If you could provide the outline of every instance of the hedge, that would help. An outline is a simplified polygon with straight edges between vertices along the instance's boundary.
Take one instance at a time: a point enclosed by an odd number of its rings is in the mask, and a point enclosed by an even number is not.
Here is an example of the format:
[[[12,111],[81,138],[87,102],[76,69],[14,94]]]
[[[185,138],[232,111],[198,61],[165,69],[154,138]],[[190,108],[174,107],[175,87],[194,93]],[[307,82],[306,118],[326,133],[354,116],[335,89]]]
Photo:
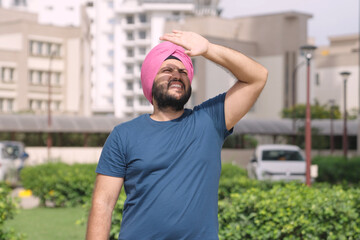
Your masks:
[[[16,204],[10,195],[11,191],[10,187],[3,182],[0,182],[0,240],[20,240],[24,239],[24,235],[15,233],[13,229],[5,229],[4,224],[6,221],[13,218],[16,212],[16,208],[17,206]]]
[[[355,187],[346,189],[328,184],[315,184],[310,188],[300,183],[294,182],[265,182],[248,179],[244,170],[229,164],[223,164],[219,188],[219,239],[233,240],[238,239],[360,239],[360,199],[360,189]],[[95,178],[95,165],[68,165],[60,163],[51,163],[34,167],[24,168],[21,175],[24,186],[33,190],[34,194],[42,198],[44,203],[47,199],[54,202],[56,206],[69,206],[84,203],[89,210],[92,191]],[[123,190],[113,212],[110,239],[117,239],[120,230],[123,206],[126,197]]]
[[[62,163],[48,163],[44,164],[25,168],[21,171],[21,180],[24,188],[31,189],[34,195],[40,198],[41,205],[46,206],[47,201],[51,202],[56,207],[65,207],[81,205],[89,201],[92,194],[96,173],[95,174],[96,164],[79,164],[69,165]]]
[[[359,189],[344,190],[339,187],[330,188],[326,187],[318,188],[310,188],[304,185],[301,185],[289,183],[284,186],[275,186],[269,190],[265,190],[254,188],[249,189],[241,194],[233,193],[230,198],[219,201],[219,220],[220,228],[219,235],[220,239],[232,240],[241,239],[360,239],[360,193]]]
[[[360,166],[360,157],[357,157],[346,159],[342,157],[336,157],[328,156],[324,157],[318,156],[312,160],[312,163],[318,165],[318,177],[315,181],[322,182],[327,182],[332,184],[347,183],[353,184],[360,185],[360,176],[359,172]]]

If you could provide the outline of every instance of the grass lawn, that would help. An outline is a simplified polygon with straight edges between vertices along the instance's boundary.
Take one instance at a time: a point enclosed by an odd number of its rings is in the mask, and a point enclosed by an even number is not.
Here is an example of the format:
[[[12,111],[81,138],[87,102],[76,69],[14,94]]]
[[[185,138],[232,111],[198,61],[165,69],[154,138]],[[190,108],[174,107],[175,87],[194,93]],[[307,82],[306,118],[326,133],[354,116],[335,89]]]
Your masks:
[[[14,228],[17,233],[23,233],[27,235],[27,240],[69,240],[67,239],[76,240],[81,240],[85,239],[86,225],[77,225],[76,221],[80,219],[84,214],[84,209],[78,207],[76,208],[43,208],[25,209],[21,209],[19,213],[15,215],[15,218],[6,222],[6,227]]]

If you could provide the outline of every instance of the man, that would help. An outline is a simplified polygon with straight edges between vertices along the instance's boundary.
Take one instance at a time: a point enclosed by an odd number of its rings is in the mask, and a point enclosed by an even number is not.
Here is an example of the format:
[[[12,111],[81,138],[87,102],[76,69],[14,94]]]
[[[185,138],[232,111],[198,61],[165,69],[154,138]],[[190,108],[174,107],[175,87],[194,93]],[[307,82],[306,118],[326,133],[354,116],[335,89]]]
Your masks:
[[[188,239],[210,240],[218,239],[217,200],[218,188],[221,166],[220,154],[224,139],[231,133],[234,126],[248,111],[256,100],[264,86],[267,78],[267,70],[257,63],[237,51],[211,43],[206,39],[193,32],[174,31],[159,38],[164,41],[149,52],[142,65],[141,78],[144,94],[154,107],[153,114],[144,115],[115,127],[105,143],[97,169],[97,175],[87,230],[87,239],[108,239],[113,209],[123,184],[127,195],[124,207],[123,218],[119,239],[130,240],[154,239],[158,240],[165,239],[171,240]],[[191,110],[183,108],[190,96],[193,71],[190,57],[200,55],[228,69],[238,80],[227,92],[205,102]]]

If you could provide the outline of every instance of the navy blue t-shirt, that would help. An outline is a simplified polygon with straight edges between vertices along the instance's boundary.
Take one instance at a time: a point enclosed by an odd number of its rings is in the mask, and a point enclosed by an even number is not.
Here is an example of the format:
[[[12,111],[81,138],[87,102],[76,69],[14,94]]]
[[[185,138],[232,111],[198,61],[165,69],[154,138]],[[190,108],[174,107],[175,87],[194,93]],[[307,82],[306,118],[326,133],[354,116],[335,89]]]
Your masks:
[[[148,113],[128,122],[116,126],[109,136],[105,144],[97,167],[96,172],[105,175],[124,178],[124,186],[127,198],[124,204],[124,210],[119,239],[124,240],[166,240],[178,240],[182,239],[197,240],[218,240],[218,187],[221,168],[221,150],[224,140],[231,132],[227,131],[225,123],[224,110],[225,93],[203,103],[192,110],[186,109],[180,118],[169,121],[154,121]]]

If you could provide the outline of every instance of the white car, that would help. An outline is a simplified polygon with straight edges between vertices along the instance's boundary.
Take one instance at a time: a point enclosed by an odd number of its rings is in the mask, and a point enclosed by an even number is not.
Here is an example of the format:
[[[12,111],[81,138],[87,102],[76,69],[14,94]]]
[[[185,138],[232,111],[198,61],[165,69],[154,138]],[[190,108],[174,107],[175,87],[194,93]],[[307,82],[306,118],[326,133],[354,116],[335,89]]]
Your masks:
[[[306,163],[303,152],[298,146],[292,145],[287,145],[274,144],[270,145],[259,145],[255,150],[254,156],[249,163],[247,167],[248,174],[250,178],[254,178],[260,180],[299,180],[305,183],[306,179]]]
[[[17,181],[18,175],[19,170],[23,167],[24,162],[28,156],[24,150],[24,146],[23,143],[15,141],[0,141],[0,181],[7,181],[11,183],[13,183]]]

